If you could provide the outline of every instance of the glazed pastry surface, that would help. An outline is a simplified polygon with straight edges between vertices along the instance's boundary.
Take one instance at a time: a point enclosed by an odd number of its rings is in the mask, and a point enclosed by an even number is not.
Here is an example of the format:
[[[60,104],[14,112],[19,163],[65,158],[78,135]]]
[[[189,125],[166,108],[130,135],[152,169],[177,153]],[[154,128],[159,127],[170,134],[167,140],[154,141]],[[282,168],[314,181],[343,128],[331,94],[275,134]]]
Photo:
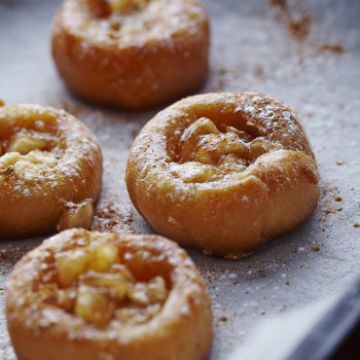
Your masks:
[[[293,110],[282,102],[264,94],[239,92],[198,95],[180,101],[157,114],[143,129],[133,144],[128,161],[126,178],[129,194],[135,206],[156,231],[186,246],[201,249],[207,253],[235,257],[248,253],[271,239],[296,227],[310,215],[316,206],[319,194],[317,165],[306,136]]]
[[[100,193],[102,180],[102,157],[101,150],[95,138],[85,126],[73,116],[61,110],[33,105],[11,105],[0,107],[0,240],[41,235],[58,230],[74,227],[89,227],[93,211],[93,205]]]
[[[71,229],[56,235],[25,256],[15,267],[8,286],[6,309],[9,331],[15,351],[20,359],[34,360],[57,359],[79,360],[86,359],[112,359],[133,360],[143,358],[150,359],[205,359],[210,349],[212,335],[210,303],[204,283],[190,258],[176,244],[158,236],[130,235],[90,232],[78,229]]]
[[[68,87],[76,94],[84,99],[97,104],[129,109],[141,109],[160,105],[177,99],[198,89],[206,78],[208,67],[209,35],[209,23],[207,13],[200,0],[65,0],[54,21],[52,35],[52,49],[54,60],[60,75]]]

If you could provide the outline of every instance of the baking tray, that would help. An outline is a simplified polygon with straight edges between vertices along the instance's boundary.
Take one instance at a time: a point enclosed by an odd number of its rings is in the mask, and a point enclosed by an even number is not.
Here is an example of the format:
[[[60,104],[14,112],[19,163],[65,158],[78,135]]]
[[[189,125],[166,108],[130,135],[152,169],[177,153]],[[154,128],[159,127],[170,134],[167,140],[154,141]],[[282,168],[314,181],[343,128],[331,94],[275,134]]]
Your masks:
[[[340,359],[349,359],[353,358],[355,352],[359,354],[359,345],[358,341],[360,337],[360,277],[357,280],[344,295],[321,320],[298,346],[288,358],[288,360],[301,360],[305,359],[320,360],[333,358],[333,360]]]
[[[295,108],[311,141],[319,163],[322,197],[317,210],[305,224],[293,232],[276,240],[250,257],[239,261],[230,261],[207,257],[197,252],[189,251],[206,280],[212,297],[215,335],[211,359],[225,359],[232,354],[234,358],[256,359],[256,350],[266,351],[267,359],[277,358],[276,348],[284,348],[285,341],[277,338],[276,323],[287,335],[298,333],[299,338],[286,341],[288,345],[300,341],[306,329],[303,325],[320,316],[351,282],[360,271],[360,206],[360,115],[360,2],[347,0],[290,1],[286,7],[285,1],[245,0],[207,0],[212,23],[211,74],[202,92],[229,90],[263,91],[283,100]],[[75,99],[64,88],[54,69],[49,50],[50,24],[60,1],[38,0],[0,0],[0,97],[10,103],[35,103],[63,108],[77,116],[96,134],[103,148],[105,161],[104,188],[93,227],[97,229],[139,233],[150,233],[150,229],[131,204],[125,188],[124,175],[128,150],[138,131],[158,111],[128,112],[111,111],[86,104]],[[0,244],[0,309],[4,304],[6,279],[14,264],[22,255],[40,243],[42,238]],[[0,359],[14,359],[6,330],[6,319],[0,310]],[[301,321],[286,321],[296,314]],[[245,352],[247,357],[235,356]]]

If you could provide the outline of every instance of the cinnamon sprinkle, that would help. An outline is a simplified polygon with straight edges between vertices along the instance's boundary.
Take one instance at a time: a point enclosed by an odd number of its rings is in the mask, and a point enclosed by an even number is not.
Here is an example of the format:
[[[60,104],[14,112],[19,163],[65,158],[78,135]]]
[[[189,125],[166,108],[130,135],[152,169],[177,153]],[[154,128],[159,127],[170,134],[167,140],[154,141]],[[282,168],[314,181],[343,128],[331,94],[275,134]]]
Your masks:
[[[343,46],[339,44],[325,44],[321,46],[320,46],[319,50],[323,52],[330,52],[336,54],[341,54],[345,52],[345,50]]]

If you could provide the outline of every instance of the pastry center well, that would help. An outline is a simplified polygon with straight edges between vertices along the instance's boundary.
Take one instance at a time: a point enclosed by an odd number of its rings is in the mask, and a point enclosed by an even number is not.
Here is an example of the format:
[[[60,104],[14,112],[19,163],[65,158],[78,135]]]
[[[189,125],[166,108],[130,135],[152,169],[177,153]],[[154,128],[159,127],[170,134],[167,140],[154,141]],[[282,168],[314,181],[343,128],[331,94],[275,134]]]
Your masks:
[[[119,248],[113,243],[100,241],[90,243],[88,246],[55,254],[53,265],[46,270],[43,277],[44,281],[40,287],[40,292],[45,294],[46,301],[61,308],[67,312],[83,319],[87,323],[99,327],[104,327],[114,322],[121,325],[136,325],[149,321],[160,311],[168,296],[168,287],[162,274],[151,274],[150,278],[145,277],[141,279],[126,264],[121,262],[119,254]],[[131,257],[131,253],[123,255],[127,258]]]
[[[52,129],[47,128],[49,124],[45,124],[43,120],[28,122],[26,126],[15,124],[8,125],[4,124],[0,124],[0,172],[14,173],[20,178],[38,175],[51,168],[55,167],[62,152],[58,145],[59,140]]]
[[[179,140],[178,149],[178,163],[174,167],[174,171],[186,182],[204,182],[217,180],[231,173],[243,171],[260,156],[279,147],[263,137],[255,137],[243,130],[231,126],[227,126],[221,131],[210,118],[203,117],[194,122],[184,130]]]

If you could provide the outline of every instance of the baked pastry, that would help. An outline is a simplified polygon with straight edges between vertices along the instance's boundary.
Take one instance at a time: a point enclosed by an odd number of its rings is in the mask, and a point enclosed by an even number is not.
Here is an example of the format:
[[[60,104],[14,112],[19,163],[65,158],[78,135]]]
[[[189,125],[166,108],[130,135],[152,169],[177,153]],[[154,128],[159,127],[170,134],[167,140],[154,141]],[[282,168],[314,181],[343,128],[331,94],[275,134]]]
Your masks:
[[[264,94],[239,92],[198,95],[180,101],[157,114],[142,130],[134,142],[128,160],[126,176],[127,187],[132,201],[138,210],[159,233],[177,241],[184,246],[201,249],[210,254],[238,257],[248,253],[268,240],[293,229],[307,218],[317,205],[319,194],[316,162],[305,134],[293,110],[282,102]]]
[[[53,231],[73,227],[88,227],[92,218],[93,206],[100,192],[102,179],[102,156],[100,148],[90,131],[77,119],[64,111],[59,111],[52,108],[29,105],[0,106],[0,240],[4,239],[42,235]]]
[[[54,21],[52,33],[52,52],[59,74],[71,91],[86,100],[97,104],[130,109],[141,109],[155,106],[172,101],[194,91],[201,86],[206,77],[208,69],[209,31],[208,15],[200,0],[65,0]]]
[[[107,233],[90,232],[80,229],[71,229],[56,235],[28,254],[16,265],[9,281],[6,304],[6,312],[10,337],[19,359],[34,360],[77,360],[108,359],[134,360],[143,359],[152,360],[165,359],[182,360],[206,358],[210,348],[212,335],[210,303],[204,283],[188,255],[174,243],[158,236],[134,235],[122,235]]]

